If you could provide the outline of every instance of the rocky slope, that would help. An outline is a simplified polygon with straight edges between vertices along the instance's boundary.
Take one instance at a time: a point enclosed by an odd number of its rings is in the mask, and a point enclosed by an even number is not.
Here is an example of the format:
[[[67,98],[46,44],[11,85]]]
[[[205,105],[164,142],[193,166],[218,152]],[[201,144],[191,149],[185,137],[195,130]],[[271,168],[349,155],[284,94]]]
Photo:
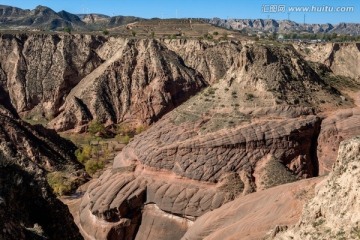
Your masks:
[[[1,34],[0,48],[3,53],[0,58],[0,84],[10,99],[12,104],[20,115],[25,115],[29,118],[51,118],[59,112],[59,107],[63,104],[64,99],[73,87],[77,85],[80,80],[91,72],[104,61],[95,53],[97,49],[105,40],[101,37],[78,35],[27,35],[23,34],[17,35]]]
[[[299,50],[306,59],[313,62],[318,62],[324,64],[330,68],[335,74],[352,78],[360,82],[360,71],[358,67],[360,63],[360,43],[324,43],[322,44],[305,44],[295,45],[295,48]]]
[[[32,10],[18,8],[4,5],[0,5],[0,20],[2,29],[23,29],[52,30],[63,30],[65,27],[80,31],[87,30],[100,30],[107,27],[119,26],[138,21],[143,20],[143,18],[123,16],[116,16],[112,17],[96,14],[81,14],[77,15],[64,11],[56,12],[49,8],[44,6],[38,6]]]
[[[196,41],[183,39],[178,41],[170,40],[164,40],[164,44],[171,50],[177,53],[184,60],[187,65],[201,73],[204,78],[209,84],[213,84],[223,78],[229,68],[233,65],[235,57],[241,52],[242,44],[238,42],[225,42],[217,43],[205,41]]]
[[[212,19],[204,19],[204,21],[208,22],[217,26],[235,30],[249,31],[258,32],[258,31],[265,32],[269,32],[290,33],[297,32],[320,33],[332,33],[345,34],[360,35],[360,25],[355,23],[346,23],[332,24],[328,23],[324,24],[303,24],[288,20],[261,19],[226,19],[214,18]]]
[[[238,198],[232,202],[228,203],[217,209],[202,216],[191,226],[182,239],[256,239],[359,239],[359,195],[358,190],[360,139],[355,138],[341,143],[337,160],[329,176],[325,178],[315,178],[284,185],[257,193]]]
[[[156,121],[163,115],[179,105],[201,89],[207,84],[201,74],[186,65],[178,55],[168,49],[157,40],[137,40],[117,39],[119,49],[106,61],[91,73],[81,80],[77,86],[73,88],[67,97],[65,103],[61,108],[61,114],[50,123],[55,129],[62,131],[84,125],[93,119],[110,124],[114,124],[130,120],[133,124],[148,125]]]
[[[2,24],[2,28],[13,28],[18,29],[31,28],[48,30],[52,30],[65,27],[78,28],[78,29],[86,25],[77,16],[64,11],[57,13],[51,9],[47,7],[43,6],[39,6],[32,10],[24,10],[19,8],[8,6],[0,5],[0,21]]]
[[[337,160],[330,174],[325,181],[318,185],[315,197],[305,206],[301,220],[295,227],[278,234],[274,239],[333,239],[337,238],[342,239],[358,239],[360,235],[360,218],[359,214],[360,206],[360,196],[358,191],[359,187],[360,161],[360,138],[355,138],[341,143]]]
[[[316,149],[321,120],[314,113],[313,108],[320,109],[320,101],[328,101],[330,105],[342,100],[337,92],[326,84],[292,47],[257,45],[244,45],[234,59],[234,62],[229,71],[219,82],[204,90],[165,116],[148,130],[138,136],[115,158],[113,167],[92,183],[82,199],[80,211],[80,225],[87,237],[101,239],[115,239],[118,235],[125,239],[147,239],[148,234],[157,239],[166,239],[170,236],[179,240],[198,217],[221,206],[237,197],[307,177],[317,176],[318,172]],[[163,232],[155,231],[164,225]],[[170,226],[168,218],[175,222]],[[146,225],[140,223],[151,223]]]
[[[359,121],[360,121],[359,108],[360,104],[359,97],[359,86],[360,74],[358,66],[359,65],[360,53],[358,43],[328,43],[324,44],[305,44],[293,45],[297,50],[306,59],[314,64],[318,64],[317,71],[328,80],[325,80],[342,92],[343,98],[353,99],[355,104],[354,108],[345,109],[334,111],[330,110],[321,114],[323,119],[321,129],[318,141],[318,148],[317,153],[319,161],[319,174],[321,175],[329,173],[336,158],[339,145],[341,141],[349,139],[360,134]]]
[[[94,119],[110,123],[117,123],[125,121],[132,121],[144,125],[152,123],[207,85],[216,81],[224,75],[241,48],[240,43],[225,42],[219,45],[204,41],[192,40],[184,41],[178,40],[170,42],[166,41],[141,39],[137,40],[130,40],[119,38],[84,35],[43,35],[39,34],[23,35],[3,34],[0,43],[3,54],[0,58],[0,84],[16,110],[22,117],[34,120],[50,121],[55,117],[50,126],[60,131],[74,129],[83,130],[87,123]],[[222,49],[227,49],[224,55]],[[197,55],[192,54],[196,50]]]
[[[1,185],[0,196],[0,212],[1,216],[0,223],[0,239],[82,239],[71,215],[65,205],[60,202],[53,193],[48,184],[46,178],[47,173],[71,168],[73,172],[71,174],[77,185],[83,183],[86,175],[82,167],[76,163],[75,157],[71,152],[75,149],[74,145],[60,138],[54,131],[50,131],[38,126],[32,126],[23,122],[14,114],[0,104],[0,109],[0,181]]]
[[[304,204],[313,197],[315,185],[322,180],[318,178],[311,178],[313,179],[304,180],[289,184],[283,185],[260,192],[254,193],[243,197],[239,197],[233,201],[224,205],[216,210],[209,212],[198,218],[181,239],[184,240],[203,240],[240,239],[253,240],[264,239],[268,232],[272,230],[280,230],[287,227],[284,226],[295,224],[299,220]]]

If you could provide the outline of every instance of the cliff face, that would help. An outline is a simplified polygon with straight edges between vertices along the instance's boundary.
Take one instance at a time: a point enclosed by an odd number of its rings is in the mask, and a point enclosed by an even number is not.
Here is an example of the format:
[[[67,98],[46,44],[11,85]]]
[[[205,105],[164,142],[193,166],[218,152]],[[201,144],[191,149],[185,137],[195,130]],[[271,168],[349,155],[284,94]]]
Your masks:
[[[163,115],[182,103],[205,86],[222,78],[241,48],[240,44],[227,42],[217,45],[196,40],[177,40],[172,42],[142,39],[136,40],[108,37],[100,37],[85,35],[6,35],[1,35],[0,47],[3,53],[0,59],[0,85],[16,110],[23,117],[37,120],[42,119],[51,120],[56,117],[49,125],[59,131],[75,129],[83,130],[87,123],[93,119],[97,119],[104,122],[113,123],[128,121],[145,125],[156,121]],[[225,55],[222,49],[226,49]],[[197,52],[193,55],[195,48]]]
[[[92,119],[97,119],[102,122],[115,123],[126,121],[147,125],[156,121],[163,115],[182,103],[206,85],[204,78],[196,71],[186,66],[184,62],[180,57],[156,40],[133,40],[119,39],[120,48],[106,61],[91,73],[81,80],[79,84],[73,88],[67,97],[64,105],[61,109],[62,113],[51,123],[57,130],[67,130],[83,124]]]
[[[301,45],[294,45],[305,58],[310,61],[322,63],[329,67],[334,73],[334,74],[349,77],[354,79],[360,82],[360,71],[359,67],[360,61],[360,43],[325,43],[321,44]]]
[[[0,181],[1,185],[0,198],[0,211],[1,215],[0,224],[1,231],[0,236],[1,239],[65,239],[69,238],[74,239],[81,239],[81,236],[68,210],[56,197],[46,181],[46,174],[55,171],[61,171],[67,168],[73,168],[72,177],[80,183],[84,181],[83,176],[86,175],[82,167],[77,163],[73,154],[71,153],[75,147],[70,143],[60,138],[54,131],[50,131],[38,126],[33,127],[17,118],[17,116],[0,104]]]
[[[240,52],[242,48],[242,44],[238,42],[227,42],[217,43],[202,41],[196,41],[183,39],[181,40],[164,40],[164,44],[171,50],[179,54],[186,64],[201,73],[204,78],[208,83],[212,84],[218,81],[223,78],[227,71],[233,64],[236,57]]]
[[[332,239],[338,237],[345,239],[355,239],[359,238],[360,218],[359,212],[360,208],[360,195],[358,191],[359,187],[360,161],[360,138],[354,138],[341,143],[337,160],[330,174],[325,181],[318,185],[315,197],[305,206],[301,220],[295,227],[276,236],[276,239]]]
[[[19,113],[25,115],[38,117],[46,117],[50,118],[58,114],[59,108],[63,103],[66,96],[74,86],[76,86],[80,80],[96,68],[103,61],[95,52],[104,41],[102,37],[85,36],[51,35],[6,35],[1,35],[0,46],[2,53],[0,60],[0,84],[8,94],[12,104]]]
[[[340,142],[351,138],[360,134],[359,124],[360,118],[360,103],[358,94],[360,78],[360,72],[358,67],[360,63],[360,50],[358,43],[326,43],[324,44],[302,44],[294,46],[302,55],[306,60],[325,65],[328,70],[334,74],[342,77],[330,78],[330,82],[337,80],[336,87],[342,91],[344,95],[349,94],[354,100],[355,106],[351,108],[328,112],[322,114],[324,118],[322,122],[321,130],[318,141],[318,148],[317,152],[319,160],[319,174],[321,175],[329,173],[336,158]]]

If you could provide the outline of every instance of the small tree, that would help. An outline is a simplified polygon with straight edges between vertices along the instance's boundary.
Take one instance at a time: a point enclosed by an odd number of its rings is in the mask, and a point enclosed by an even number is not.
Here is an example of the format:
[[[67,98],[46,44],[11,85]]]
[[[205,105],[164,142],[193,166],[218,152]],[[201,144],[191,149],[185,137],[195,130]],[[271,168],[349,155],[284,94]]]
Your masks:
[[[84,145],[82,149],[78,149],[75,151],[75,155],[77,158],[77,160],[83,164],[84,164],[91,158],[92,152],[92,146],[90,145]]]
[[[137,32],[133,30],[132,32],[132,36],[135,37],[137,33],[135,33]]]
[[[98,121],[92,121],[89,125],[88,132],[92,134],[93,135],[99,134],[102,135],[106,135],[106,131],[105,126]]]
[[[106,29],[104,29],[103,32],[104,35],[109,35],[109,31]]]
[[[223,32],[222,36],[224,40],[227,40],[228,38],[228,34],[225,32]]]
[[[69,34],[71,34],[72,29],[69,27],[64,27],[64,32],[65,32]]]

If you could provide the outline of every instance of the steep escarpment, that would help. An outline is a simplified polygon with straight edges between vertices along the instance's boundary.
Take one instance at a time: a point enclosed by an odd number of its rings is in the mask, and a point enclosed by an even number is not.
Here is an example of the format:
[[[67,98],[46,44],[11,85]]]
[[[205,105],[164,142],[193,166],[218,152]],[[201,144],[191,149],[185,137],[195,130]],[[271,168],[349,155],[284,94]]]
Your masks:
[[[77,173],[80,177],[84,172],[81,166],[77,161],[73,153],[76,149],[75,145],[68,141],[63,139],[53,130],[46,129],[40,125],[33,126],[20,120],[4,107],[0,107],[0,149],[6,156],[13,157],[20,155],[25,157],[17,164],[24,166],[35,164],[39,170],[44,173],[52,171],[60,171],[68,165],[74,167],[75,171],[73,174]]]
[[[182,103],[206,85],[204,78],[196,71],[185,64],[183,60],[175,53],[169,50],[157,40],[124,40],[121,47],[114,55],[81,81],[70,93],[66,100],[61,113],[51,124],[56,129],[62,131],[81,126],[93,119],[111,124],[127,121],[131,121],[135,124],[140,124],[147,125],[156,121],[163,115]]]
[[[308,60],[312,62],[312,65],[317,65],[316,70],[325,78],[327,82],[331,84],[343,93],[342,99],[354,101],[355,105],[350,108],[346,108],[341,102],[337,102],[345,109],[334,111],[330,107],[329,111],[322,114],[324,119],[321,128],[321,132],[319,136],[317,153],[319,160],[319,172],[321,175],[329,173],[336,158],[340,142],[351,138],[360,134],[359,125],[360,116],[359,113],[359,97],[358,97],[360,73],[358,68],[360,56],[359,47],[359,43],[322,43],[318,44],[305,44],[295,45],[295,48]]]
[[[358,67],[360,63],[360,43],[320,43],[318,44],[307,44],[295,45],[299,52],[303,54],[306,59],[313,62],[318,62],[324,64],[330,68],[335,74],[352,78],[359,82],[360,75],[360,71]]]
[[[224,42],[219,45],[204,41],[192,40],[168,42],[153,39],[149,40],[144,39],[130,40],[118,37],[106,37],[86,35],[63,35],[59,34],[47,35],[36,34],[20,35],[2,34],[0,45],[3,53],[0,59],[0,84],[12,105],[22,117],[38,121],[47,122],[58,117],[49,125],[59,131],[74,129],[83,130],[87,123],[94,119],[110,123],[119,123],[125,121],[132,121],[136,124],[149,124],[158,120],[161,116],[180,104],[208,84],[214,82],[223,77],[241,48],[241,44],[230,42]],[[221,49],[226,49],[225,54]]]
[[[330,174],[325,181],[318,185],[315,197],[305,206],[302,217],[298,224],[289,230],[278,234],[274,239],[332,239],[336,238],[347,239],[355,239],[359,238],[360,220],[359,212],[360,208],[360,195],[358,191],[359,187],[360,161],[359,157],[360,145],[360,138],[354,138],[341,143],[337,160]]]
[[[319,145],[318,146],[317,153],[319,161],[319,175],[328,174],[331,170],[333,165],[336,159],[339,146],[342,141],[350,139],[355,136],[360,135],[360,131],[359,127],[360,121],[360,107],[355,108],[347,109],[337,111],[333,113],[328,116],[323,120],[320,134],[318,140]]]
[[[233,64],[236,57],[241,51],[242,45],[240,42],[224,42],[216,43],[209,41],[196,41],[184,39],[179,40],[164,40],[164,44],[169,48],[181,56],[187,64],[201,73],[206,81],[212,84],[222,79],[228,70]]]
[[[97,48],[105,42],[102,37],[79,35],[27,35],[23,34],[19,35],[2,34],[0,40],[0,46],[2,53],[0,60],[0,85],[8,95],[12,104],[20,115],[24,115],[29,118],[33,117],[37,119],[42,117],[51,118],[58,114],[59,108],[63,103],[64,99],[74,86],[76,86],[80,80],[91,72],[104,61],[96,53]]]
[[[77,164],[74,156],[71,152],[76,148],[70,143],[60,138],[54,131],[50,131],[38,126],[32,126],[23,122],[6,108],[0,105],[0,181],[1,185],[0,196],[0,211],[1,215],[0,226],[2,230],[0,234],[0,239],[65,239],[69,238],[74,239],[81,239],[81,236],[66,206],[61,203],[56,197],[47,182],[46,177],[47,173],[55,171],[61,171],[70,168],[74,171],[70,173],[74,181],[74,186],[78,185],[84,182],[86,174],[81,166]]]
[[[230,71],[219,82],[205,89],[165,116],[145,132],[139,135],[115,158],[112,169],[103,174],[99,180],[94,181],[83,197],[80,212],[80,225],[89,237],[117,239],[113,236],[120,236],[125,239],[146,239],[147,233],[158,239],[166,239],[167,235],[154,230],[166,225],[170,216],[176,223],[171,230],[174,238],[180,239],[196,219],[238,197],[304,178],[318,176],[318,160],[315,150],[322,120],[315,115],[315,111],[320,108],[321,100],[326,101],[331,105],[341,100],[339,93],[327,85],[293,48],[256,45],[243,46],[240,53],[235,59]],[[146,226],[141,223],[155,222]],[[160,216],[154,222],[154,216]],[[281,91],[271,89],[278,87]],[[306,106],[298,106],[299,102]],[[145,213],[139,210],[146,209]]]
[[[39,177],[30,169],[35,166],[28,165],[25,170],[12,162],[20,159],[11,159],[0,156],[0,181],[1,185],[0,198],[0,212],[1,216],[0,223],[0,227],[2,230],[0,234],[0,239],[82,239],[82,238],[66,206],[61,203],[52,192],[44,179]]]

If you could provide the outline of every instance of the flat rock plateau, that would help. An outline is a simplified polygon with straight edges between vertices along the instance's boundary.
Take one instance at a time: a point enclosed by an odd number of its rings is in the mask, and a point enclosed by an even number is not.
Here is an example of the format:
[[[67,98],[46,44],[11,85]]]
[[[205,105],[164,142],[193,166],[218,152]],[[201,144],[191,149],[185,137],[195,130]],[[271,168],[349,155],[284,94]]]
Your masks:
[[[330,239],[340,235],[346,239],[356,239],[359,235],[358,160],[360,127],[360,49],[357,43],[288,44],[229,40],[216,41],[192,39],[132,38],[81,34],[0,34],[0,151],[1,155],[0,176],[0,211],[4,217],[0,222],[0,239],[134,239],[139,240],[166,239]],[[81,134],[88,131],[93,121],[101,123],[107,129],[114,129],[117,125],[128,124],[134,127],[145,126],[146,130],[134,137],[115,157],[110,167],[83,187],[82,194],[68,201],[71,213],[56,197],[46,181],[47,174],[70,169],[74,189],[90,178],[74,155],[77,146],[61,137],[57,133]],[[22,205],[23,198],[35,199]]]

